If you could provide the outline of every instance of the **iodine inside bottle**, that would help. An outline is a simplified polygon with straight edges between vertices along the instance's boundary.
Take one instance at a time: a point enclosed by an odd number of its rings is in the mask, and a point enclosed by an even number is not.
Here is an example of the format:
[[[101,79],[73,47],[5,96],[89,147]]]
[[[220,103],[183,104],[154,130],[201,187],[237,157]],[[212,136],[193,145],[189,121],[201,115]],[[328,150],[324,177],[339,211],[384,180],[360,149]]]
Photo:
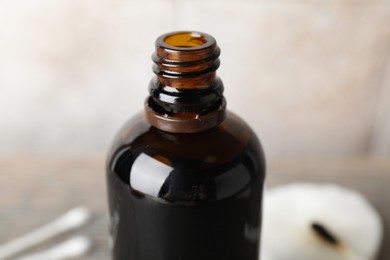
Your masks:
[[[260,240],[262,191],[265,174],[265,164],[263,152],[257,137],[246,123],[236,115],[226,110],[226,102],[223,94],[224,86],[215,73],[220,64],[219,58],[220,50],[214,38],[208,34],[196,32],[175,32],[161,35],[156,41],[156,50],[152,57],[154,63],[153,70],[156,75],[149,84],[149,95],[145,102],[144,111],[131,118],[121,129],[114,140],[107,162],[107,179],[109,210],[111,222],[111,245],[113,260],[258,260]]]

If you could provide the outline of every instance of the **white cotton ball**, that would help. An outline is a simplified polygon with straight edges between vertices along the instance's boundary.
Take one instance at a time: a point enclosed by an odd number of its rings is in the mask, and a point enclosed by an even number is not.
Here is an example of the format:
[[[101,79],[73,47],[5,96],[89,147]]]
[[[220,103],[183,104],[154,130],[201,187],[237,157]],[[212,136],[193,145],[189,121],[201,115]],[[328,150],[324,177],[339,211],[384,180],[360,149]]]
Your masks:
[[[382,222],[377,212],[363,196],[357,192],[336,185],[328,184],[297,183],[276,187],[265,192],[263,214],[262,246],[261,260],[374,260],[381,244],[383,229]],[[331,234],[337,241],[328,236],[323,232]]]

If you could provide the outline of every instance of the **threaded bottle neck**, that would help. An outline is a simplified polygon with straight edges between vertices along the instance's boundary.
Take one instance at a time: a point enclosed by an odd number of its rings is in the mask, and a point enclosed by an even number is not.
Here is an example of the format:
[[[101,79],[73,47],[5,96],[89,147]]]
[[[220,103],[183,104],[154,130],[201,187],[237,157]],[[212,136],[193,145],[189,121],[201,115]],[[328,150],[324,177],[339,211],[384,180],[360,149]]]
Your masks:
[[[203,33],[193,32],[175,32],[160,36],[156,41],[156,51],[152,57],[154,63],[153,70],[156,75],[152,80],[149,87],[150,96],[147,100],[145,107],[147,118],[152,125],[163,130],[174,132],[196,132],[206,130],[219,124],[225,118],[225,101],[223,95],[223,85],[220,79],[215,75],[220,63],[219,59],[220,51],[215,40],[212,36]]]
[[[215,72],[218,68],[220,64],[219,58],[220,50],[216,43],[215,39],[207,34],[190,32],[177,32],[179,33],[166,34],[159,37],[156,41],[156,52],[153,54],[152,58],[155,63],[153,70],[162,84],[178,89],[205,88],[209,87],[209,83],[215,76]]]

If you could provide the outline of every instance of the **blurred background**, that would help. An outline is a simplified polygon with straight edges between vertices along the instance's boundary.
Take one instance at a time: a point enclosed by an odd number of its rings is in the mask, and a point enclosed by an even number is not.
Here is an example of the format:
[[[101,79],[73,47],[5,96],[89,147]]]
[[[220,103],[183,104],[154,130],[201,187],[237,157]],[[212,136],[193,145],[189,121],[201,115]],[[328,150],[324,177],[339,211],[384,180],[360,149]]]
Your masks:
[[[150,57],[154,50],[154,41],[160,34],[174,30],[196,30],[213,34],[222,50],[221,66],[218,72],[225,84],[228,108],[246,119],[260,137],[268,156],[328,156],[385,155],[390,153],[390,2],[386,0],[289,0],[266,1],[246,0],[181,1],[169,0],[124,1],[93,0],[35,0],[1,0],[0,5],[0,154],[30,153],[58,155],[105,154],[116,131],[131,116],[142,109],[149,81],[152,76]]]
[[[390,189],[390,12],[390,0],[122,0],[0,0],[0,191],[0,244],[43,224],[77,205],[87,206],[93,213],[92,223],[77,233],[87,234],[94,240],[91,254],[81,259],[108,259],[109,251],[107,244],[108,226],[104,172],[104,157],[116,132],[125,121],[143,108],[149,82],[153,74],[151,70],[155,39],[161,34],[176,30],[194,30],[206,32],[215,37],[222,51],[219,75],[224,82],[228,108],[241,116],[251,125],[262,141],[268,160],[267,185],[271,187],[297,181],[331,182],[345,186],[363,193],[380,213],[385,223],[385,241],[379,259],[390,260]]]

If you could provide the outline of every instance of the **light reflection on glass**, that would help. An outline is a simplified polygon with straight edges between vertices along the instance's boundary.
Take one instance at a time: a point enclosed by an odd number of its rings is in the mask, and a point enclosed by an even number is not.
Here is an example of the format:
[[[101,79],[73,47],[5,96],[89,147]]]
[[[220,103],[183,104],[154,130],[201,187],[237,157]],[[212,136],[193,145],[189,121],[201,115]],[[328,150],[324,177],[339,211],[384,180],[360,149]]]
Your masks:
[[[147,155],[143,153],[138,156],[133,165],[131,170],[130,177],[130,186],[134,189],[141,192],[152,196],[157,197],[165,181],[169,175],[173,168]]]

